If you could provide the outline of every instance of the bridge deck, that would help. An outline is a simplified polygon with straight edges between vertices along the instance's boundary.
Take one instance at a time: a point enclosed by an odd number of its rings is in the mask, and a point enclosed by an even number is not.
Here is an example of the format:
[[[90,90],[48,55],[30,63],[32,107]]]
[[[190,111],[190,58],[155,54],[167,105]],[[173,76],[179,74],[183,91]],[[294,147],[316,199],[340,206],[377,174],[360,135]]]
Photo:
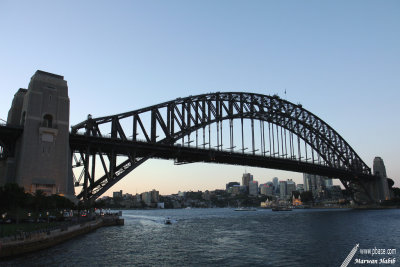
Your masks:
[[[356,174],[343,169],[338,169],[323,165],[284,158],[271,157],[242,153],[204,149],[192,147],[185,147],[166,144],[142,142],[138,141],[124,141],[120,139],[116,139],[100,137],[90,137],[82,135],[70,134],[70,144],[73,151],[84,151],[88,148],[93,152],[107,154],[114,152],[119,155],[127,155],[135,153],[136,157],[145,157],[153,153],[152,158],[165,159],[173,159],[183,163],[199,162],[216,163],[234,165],[249,166],[266,168],[314,174],[335,178],[350,180],[355,178],[372,179],[374,176]]]

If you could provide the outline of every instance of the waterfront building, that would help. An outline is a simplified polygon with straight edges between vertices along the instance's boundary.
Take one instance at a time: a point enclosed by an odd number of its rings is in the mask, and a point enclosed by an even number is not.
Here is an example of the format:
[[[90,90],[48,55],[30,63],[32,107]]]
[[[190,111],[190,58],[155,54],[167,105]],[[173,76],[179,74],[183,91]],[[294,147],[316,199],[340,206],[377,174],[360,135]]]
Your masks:
[[[211,199],[211,195],[209,190],[207,190],[203,193],[202,194],[202,199],[207,200],[205,201],[210,201]]]
[[[274,204],[274,202],[270,200],[267,199],[265,202],[261,202],[260,205],[261,208],[271,208]]]
[[[136,194],[133,198],[133,206],[136,207],[140,207],[141,205],[141,196],[140,194]]]
[[[151,196],[151,201],[152,203],[156,203],[159,202],[159,191],[157,191],[154,189],[150,192]]]
[[[141,195],[141,199],[146,205],[150,205],[151,203],[152,198],[151,196],[151,192],[143,192]]]
[[[299,206],[303,204],[301,200],[300,194],[297,199],[293,194],[292,199],[292,205],[295,206]]]
[[[287,195],[287,181],[279,181],[279,182],[280,198],[282,199],[286,199]]]
[[[251,181],[249,184],[249,195],[256,196],[258,196],[258,181]]]

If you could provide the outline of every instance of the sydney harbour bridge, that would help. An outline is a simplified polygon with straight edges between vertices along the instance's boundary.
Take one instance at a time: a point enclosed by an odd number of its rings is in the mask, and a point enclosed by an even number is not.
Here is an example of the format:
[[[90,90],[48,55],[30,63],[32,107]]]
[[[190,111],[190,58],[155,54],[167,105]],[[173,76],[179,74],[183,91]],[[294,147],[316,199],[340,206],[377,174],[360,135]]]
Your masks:
[[[88,115],[87,119],[70,127],[67,142],[69,157],[68,169],[75,188],[77,198],[81,200],[94,200],[100,196],[144,162],[152,158],[174,160],[175,164],[189,164],[195,162],[214,163],[250,166],[313,174],[339,179],[345,188],[354,196],[359,195],[358,200],[362,202],[376,202],[376,197],[371,189],[379,178],[371,173],[371,169],[357,154],[344,138],[324,121],[298,104],[292,103],[279,97],[245,92],[217,92],[179,98],[166,102],[128,112],[97,118]],[[0,127],[0,156],[3,161],[10,157],[16,157],[19,146],[24,146],[23,142],[18,143],[26,128],[23,124],[28,117],[23,117],[19,125],[8,123]],[[47,82],[63,78],[62,76],[46,77],[54,74],[38,71],[35,75]],[[57,119],[50,116],[45,119],[46,125],[41,124],[41,128],[57,128]]]

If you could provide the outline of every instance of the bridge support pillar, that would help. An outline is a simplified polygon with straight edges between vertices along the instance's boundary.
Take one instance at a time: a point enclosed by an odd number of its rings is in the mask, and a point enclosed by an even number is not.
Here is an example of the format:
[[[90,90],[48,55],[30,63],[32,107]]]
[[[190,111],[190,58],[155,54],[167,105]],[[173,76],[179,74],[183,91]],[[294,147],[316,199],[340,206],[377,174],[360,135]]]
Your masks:
[[[377,203],[381,203],[381,202],[389,199],[391,197],[387,193],[385,193],[389,191],[386,177],[376,176],[376,179],[371,181],[366,182],[365,185],[368,192],[376,204]]]
[[[381,181],[384,179],[387,179],[382,177],[376,176],[376,179],[367,181],[363,181],[358,183],[355,183],[351,186],[354,191],[354,200],[359,203],[364,204],[377,204],[382,202],[383,201],[389,199],[385,196],[384,192],[384,188],[382,184],[385,184],[385,181]],[[386,182],[386,187],[387,185],[387,180]]]
[[[73,179],[71,169],[71,154],[69,144],[69,105],[68,88],[67,83],[62,76],[41,71],[37,71],[31,78],[28,89],[21,89],[15,94],[12,106],[9,112],[7,124],[23,126],[23,134],[17,142],[15,153],[15,171],[11,167],[11,161],[8,168],[13,177],[9,177],[8,181],[12,180],[25,188],[26,192],[34,193],[38,190],[42,190],[47,194],[57,194],[74,197]]]

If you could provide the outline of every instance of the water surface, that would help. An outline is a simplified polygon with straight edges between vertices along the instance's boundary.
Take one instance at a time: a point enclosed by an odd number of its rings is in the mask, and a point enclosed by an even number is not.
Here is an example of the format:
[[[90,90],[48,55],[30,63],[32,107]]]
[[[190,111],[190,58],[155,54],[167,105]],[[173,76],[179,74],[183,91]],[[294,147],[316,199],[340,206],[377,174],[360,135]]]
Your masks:
[[[362,248],[394,248],[400,251],[400,210],[377,210],[321,209],[295,210],[288,212],[274,212],[266,210],[236,212],[232,209],[184,209],[180,210],[135,210],[123,211],[125,226],[105,227],[48,249],[33,253],[14,259],[0,262],[0,266],[164,266],[339,266],[357,243]],[[172,225],[165,225],[163,220],[170,216],[173,220]],[[368,258],[357,253],[355,257]]]

